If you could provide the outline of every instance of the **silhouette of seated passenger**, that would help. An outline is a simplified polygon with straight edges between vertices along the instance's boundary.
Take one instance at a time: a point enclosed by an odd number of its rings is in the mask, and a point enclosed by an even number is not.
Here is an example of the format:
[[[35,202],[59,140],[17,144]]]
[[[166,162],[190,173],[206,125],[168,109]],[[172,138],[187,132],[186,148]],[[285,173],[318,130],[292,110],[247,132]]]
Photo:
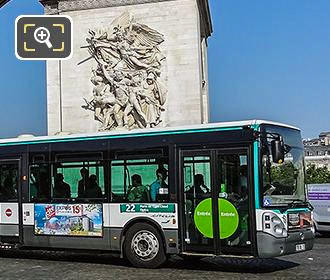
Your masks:
[[[0,196],[1,200],[8,200],[17,198],[17,192],[14,187],[13,180],[14,179],[10,176],[7,176],[4,180],[3,185],[0,190]]]
[[[80,198],[84,197],[87,187],[89,180],[89,170],[85,168],[83,168],[80,170],[81,178],[82,178],[78,183],[78,198]]]
[[[51,195],[51,186],[49,178],[50,178],[49,173],[47,172],[41,172],[40,175],[39,180],[37,181],[38,199],[49,199]]]
[[[100,187],[98,185],[97,180],[97,176],[93,174],[89,176],[88,182],[84,195],[85,198],[102,198],[102,191]]]
[[[200,197],[202,196],[210,193],[210,189],[205,185],[204,180],[204,176],[201,174],[196,174],[194,177],[194,184],[187,192],[187,193],[189,196]]]
[[[65,182],[64,183],[64,178],[63,174],[59,173],[57,175],[56,173],[55,180],[54,193],[53,197],[56,198],[71,198],[71,190],[70,185]]]
[[[164,168],[158,168],[156,171],[156,175],[157,179],[152,183],[150,189],[150,193],[151,201],[154,202],[155,202],[161,198],[162,196],[160,193],[160,189],[168,189],[168,186],[165,181],[167,177],[167,170]],[[167,197],[167,193],[166,195],[163,197]]]
[[[142,185],[142,179],[140,175],[136,174],[134,174],[131,178],[132,182],[132,186],[129,187],[127,195],[127,198],[129,202],[148,202],[150,201],[149,197],[149,193],[148,188]]]

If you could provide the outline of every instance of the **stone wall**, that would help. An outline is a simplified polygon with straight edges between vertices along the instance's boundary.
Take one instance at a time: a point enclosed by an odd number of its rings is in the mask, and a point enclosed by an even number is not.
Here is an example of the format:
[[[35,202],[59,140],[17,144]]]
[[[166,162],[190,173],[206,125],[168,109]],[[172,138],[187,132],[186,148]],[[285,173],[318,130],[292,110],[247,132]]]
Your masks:
[[[88,49],[80,47],[87,45],[86,39],[89,35],[89,31],[110,26],[111,22],[125,13],[129,13],[134,16],[134,21],[158,32],[164,36],[164,41],[158,46],[161,52],[166,58],[162,64],[160,77],[167,91],[167,96],[161,115],[162,121],[157,126],[172,126],[198,124],[208,122],[208,89],[206,43],[201,34],[201,22],[199,6],[196,0],[175,0],[173,1],[146,1],[142,4],[121,6],[93,8],[85,5],[83,9],[76,10],[75,1],[65,1],[50,5],[46,5],[46,12],[51,13],[57,12],[71,17],[73,21],[73,55],[71,59],[62,62],[54,61],[47,61],[48,118],[48,124],[49,134],[54,134],[61,131],[75,133],[92,132],[100,130],[101,122],[95,119],[95,111],[86,109],[85,99],[91,99],[95,85],[91,83],[92,71],[96,69],[98,64],[94,58],[77,65],[90,56]],[[94,1],[84,1],[89,3]]]

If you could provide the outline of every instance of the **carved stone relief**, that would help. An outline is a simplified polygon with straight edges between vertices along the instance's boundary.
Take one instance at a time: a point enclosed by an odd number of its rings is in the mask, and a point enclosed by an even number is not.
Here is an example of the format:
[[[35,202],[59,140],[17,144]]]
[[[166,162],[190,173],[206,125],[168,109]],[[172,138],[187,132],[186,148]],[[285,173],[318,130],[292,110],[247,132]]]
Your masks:
[[[164,42],[164,36],[157,31],[141,23],[136,22],[132,15],[128,11],[116,19],[108,26],[99,29],[89,30],[89,35],[86,39],[88,44],[82,47],[88,50],[90,57],[80,62],[79,64],[93,58],[96,62],[96,68],[92,70],[92,76],[90,81],[93,85],[93,91],[89,98],[84,99],[85,103],[82,107],[85,109],[94,111],[95,120],[100,122],[99,130],[103,131],[124,128],[129,129],[154,127],[159,125],[162,121],[162,115],[165,110],[164,106],[167,100],[167,90],[163,82],[167,80],[163,70],[166,62],[166,58],[160,49],[160,45]]]

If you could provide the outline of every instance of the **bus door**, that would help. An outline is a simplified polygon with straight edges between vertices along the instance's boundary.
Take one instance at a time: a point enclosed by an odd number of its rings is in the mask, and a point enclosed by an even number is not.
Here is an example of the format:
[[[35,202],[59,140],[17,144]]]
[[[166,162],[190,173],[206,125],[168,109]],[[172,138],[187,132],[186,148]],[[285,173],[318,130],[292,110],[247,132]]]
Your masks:
[[[252,254],[249,212],[250,214],[249,203],[249,164],[248,149],[223,150],[213,149],[207,150],[181,151],[181,183],[183,198],[182,212],[183,226],[183,251],[189,253],[220,254],[236,255],[235,254]]]
[[[20,210],[19,197],[21,188],[20,185],[20,160],[0,160],[0,243],[19,243],[19,236],[20,228],[19,230]]]

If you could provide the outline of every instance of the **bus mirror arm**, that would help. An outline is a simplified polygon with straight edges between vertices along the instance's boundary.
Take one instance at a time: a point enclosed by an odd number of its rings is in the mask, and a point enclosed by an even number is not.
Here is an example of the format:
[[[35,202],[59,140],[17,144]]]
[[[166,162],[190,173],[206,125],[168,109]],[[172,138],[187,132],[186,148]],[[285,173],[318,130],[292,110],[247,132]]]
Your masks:
[[[269,156],[268,142],[270,139],[270,148],[273,162],[279,164],[283,163],[284,161],[285,154],[290,153],[288,152],[292,149],[289,145],[285,144],[282,135],[278,134],[279,133],[259,132],[255,132],[254,135],[255,139],[260,139],[262,143],[262,147],[264,151],[266,151],[267,155]]]

